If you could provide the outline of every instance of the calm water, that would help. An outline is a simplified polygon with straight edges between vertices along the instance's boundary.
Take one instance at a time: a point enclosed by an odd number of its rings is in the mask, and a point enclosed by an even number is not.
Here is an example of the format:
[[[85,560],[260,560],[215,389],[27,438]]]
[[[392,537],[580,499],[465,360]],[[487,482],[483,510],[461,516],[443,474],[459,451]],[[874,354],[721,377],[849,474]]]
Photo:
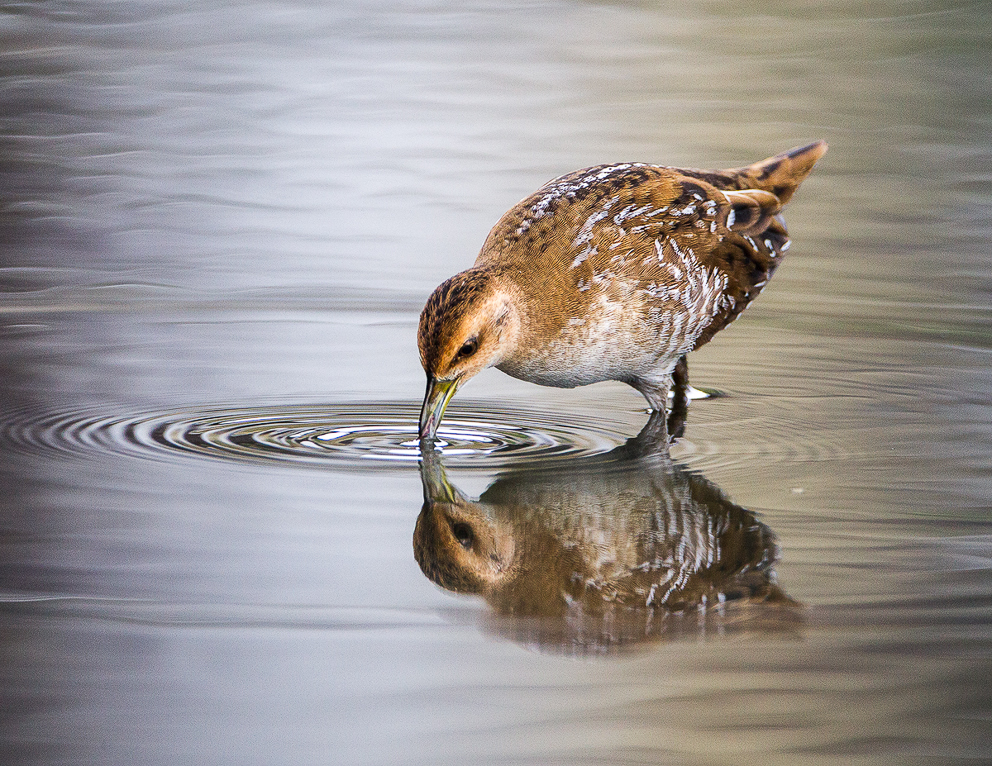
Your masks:
[[[985,3],[721,4],[202,3],[8,3],[0,13],[0,482],[0,760],[7,764],[927,764],[992,762],[992,9]],[[487,372],[460,393],[446,422],[447,453],[420,468],[411,435],[424,384],[414,343],[418,311],[437,282],[470,264],[498,215],[551,177],[583,166],[631,159],[705,168],[743,164],[820,137],[832,147],[787,211],[795,246],[760,301],[690,362],[693,383],[725,395],[692,402],[686,436],[666,458],[653,444],[639,395],[618,383],[558,392]],[[525,562],[527,576],[507,583],[490,564],[503,557]],[[465,556],[464,536],[483,541],[495,558]]]

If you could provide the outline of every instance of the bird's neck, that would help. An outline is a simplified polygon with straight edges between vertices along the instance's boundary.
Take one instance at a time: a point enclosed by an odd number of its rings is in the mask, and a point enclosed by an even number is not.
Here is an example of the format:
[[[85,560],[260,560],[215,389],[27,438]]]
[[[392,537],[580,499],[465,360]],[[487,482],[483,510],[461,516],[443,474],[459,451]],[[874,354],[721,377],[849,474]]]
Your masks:
[[[495,322],[499,336],[499,352],[489,366],[498,366],[505,360],[513,357],[519,348],[524,331],[526,318],[521,311],[520,295],[511,288],[499,287],[495,293],[494,298],[496,302],[495,313]]]

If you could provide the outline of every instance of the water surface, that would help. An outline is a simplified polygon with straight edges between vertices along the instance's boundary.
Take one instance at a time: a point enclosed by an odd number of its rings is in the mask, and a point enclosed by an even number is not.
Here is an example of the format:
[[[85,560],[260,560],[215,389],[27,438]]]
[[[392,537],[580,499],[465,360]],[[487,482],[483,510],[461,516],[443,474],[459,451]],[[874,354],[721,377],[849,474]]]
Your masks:
[[[3,763],[684,764],[941,764],[992,760],[992,399],[989,243],[992,200],[990,14],[982,3],[678,5],[561,2],[518,4],[92,3],[9,4],[0,15],[0,451],[1,750]],[[416,316],[433,286],[471,263],[490,227],[508,207],[552,177],[587,165],[628,160],[711,167],[740,165],[820,137],[832,148],[786,211],[794,247],[759,301],[689,362],[693,384],[724,395],[691,403],[686,436],[666,456],[637,435],[648,420],[639,394],[616,383],[569,391],[536,388],[487,371],[454,400],[440,461],[421,467],[411,437],[424,383],[415,348]],[[463,540],[486,540],[516,578],[480,578]]]

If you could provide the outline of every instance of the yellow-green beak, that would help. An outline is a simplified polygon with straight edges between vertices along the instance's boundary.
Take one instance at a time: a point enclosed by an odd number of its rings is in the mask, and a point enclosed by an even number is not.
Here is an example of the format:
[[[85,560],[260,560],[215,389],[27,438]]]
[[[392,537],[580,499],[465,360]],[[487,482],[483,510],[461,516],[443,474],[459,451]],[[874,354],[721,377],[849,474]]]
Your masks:
[[[419,440],[433,441],[438,427],[448,404],[458,388],[459,379],[445,380],[439,380],[429,377],[419,423]]]

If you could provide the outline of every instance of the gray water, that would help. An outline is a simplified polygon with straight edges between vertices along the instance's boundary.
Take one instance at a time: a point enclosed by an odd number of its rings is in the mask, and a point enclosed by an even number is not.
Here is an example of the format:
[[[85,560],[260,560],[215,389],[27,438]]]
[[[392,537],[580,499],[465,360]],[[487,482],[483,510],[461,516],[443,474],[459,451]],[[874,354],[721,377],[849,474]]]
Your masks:
[[[6,764],[825,764],[992,763],[992,252],[992,10],[987,3],[608,3],[205,3],[7,3],[0,13],[0,545],[0,759]],[[419,309],[436,283],[469,265],[501,212],[552,177],[588,165],[629,160],[695,167],[738,166],[820,137],[832,147],[786,211],[794,247],[759,301],[690,361],[692,383],[723,395],[692,402],[686,436],[664,457],[640,431],[647,419],[639,394],[617,383],[568,391],[537,388],[489,370],[460,391],[446,419],[448,450],[421,472],[413,432],[424,381],[414,342]],[[532,581],[495,583],[437,536],[456,520],[527,561]],[[644,559],[681,566],[677,588],[643,567],[626,579],[613,570]],[[587,568],[582,591],[566,575]]]

